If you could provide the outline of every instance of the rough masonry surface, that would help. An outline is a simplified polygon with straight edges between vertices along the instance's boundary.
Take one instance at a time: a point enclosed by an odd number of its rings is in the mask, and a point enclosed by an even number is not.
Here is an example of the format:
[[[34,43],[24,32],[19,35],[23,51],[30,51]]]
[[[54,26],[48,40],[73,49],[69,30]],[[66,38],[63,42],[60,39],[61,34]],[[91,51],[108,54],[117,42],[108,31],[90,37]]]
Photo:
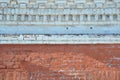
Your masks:
[[[120,45],[118,44],[108,44],[104,45],[100,44],[92,45],[94,44],[88,45],[84,45],[86,44],[80,45],[36,45],[38,44],[30,45],[15,45],[11,44],[13,45],[0,45],[0,80],[120,80],[120,53],[119,55],[120,49]]]

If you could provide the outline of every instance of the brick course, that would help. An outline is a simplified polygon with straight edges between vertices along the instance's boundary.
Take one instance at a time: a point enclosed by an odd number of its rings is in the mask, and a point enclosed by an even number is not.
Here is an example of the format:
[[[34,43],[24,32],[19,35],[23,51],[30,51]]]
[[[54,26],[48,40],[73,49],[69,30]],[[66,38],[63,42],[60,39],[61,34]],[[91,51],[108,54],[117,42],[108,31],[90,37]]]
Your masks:
[[[66,45],[68,44],[60,45],[35,45],[17,45],[11,44],[13,45],[0,45],[0,80],[120,80],[120,45],[118,44],[105,44],[83,45]]]

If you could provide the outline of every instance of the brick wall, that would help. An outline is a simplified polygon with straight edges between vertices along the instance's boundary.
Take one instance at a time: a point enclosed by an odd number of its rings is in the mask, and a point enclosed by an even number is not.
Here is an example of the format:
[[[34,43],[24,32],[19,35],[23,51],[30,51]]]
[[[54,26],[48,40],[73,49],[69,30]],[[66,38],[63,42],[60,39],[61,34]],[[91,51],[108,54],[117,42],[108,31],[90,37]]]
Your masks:
[[[99,45],[101,44],[97,45],[0,45],[0,80],[120,80],[120,46],[119,44]]]

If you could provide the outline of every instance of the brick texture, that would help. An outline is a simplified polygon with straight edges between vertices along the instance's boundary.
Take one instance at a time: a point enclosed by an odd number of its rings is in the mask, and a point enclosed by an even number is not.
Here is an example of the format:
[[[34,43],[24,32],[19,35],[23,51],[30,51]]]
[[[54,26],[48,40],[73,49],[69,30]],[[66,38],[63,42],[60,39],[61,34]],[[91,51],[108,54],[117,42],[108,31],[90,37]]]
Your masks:
[[[120,45],[118,44],[109,44],[104,45],[100,44],[92,45],[64,45],[38,45],[16,45],[12,44],[14,45],[0,45],[0,80],[120,80]]]

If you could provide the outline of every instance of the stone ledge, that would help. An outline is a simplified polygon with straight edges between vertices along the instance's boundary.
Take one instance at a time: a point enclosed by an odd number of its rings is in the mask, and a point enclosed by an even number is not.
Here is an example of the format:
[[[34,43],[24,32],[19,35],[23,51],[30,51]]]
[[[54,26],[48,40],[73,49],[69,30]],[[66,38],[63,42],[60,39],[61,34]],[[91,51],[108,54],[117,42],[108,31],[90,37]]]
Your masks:
[[[120,44],[120,35],[0,35],[0,44]]]

